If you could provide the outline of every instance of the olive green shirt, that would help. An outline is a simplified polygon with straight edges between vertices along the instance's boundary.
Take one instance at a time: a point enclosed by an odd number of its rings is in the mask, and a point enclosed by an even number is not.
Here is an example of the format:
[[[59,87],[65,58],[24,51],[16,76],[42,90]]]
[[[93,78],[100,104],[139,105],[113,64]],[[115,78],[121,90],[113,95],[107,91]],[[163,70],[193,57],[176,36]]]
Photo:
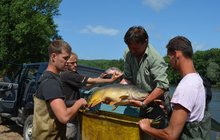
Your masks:
[[[168,76],[166,72],[166,71],[168,67],[163,58],[151,45],[148,45],[142,58],[139,64],[135,56],[130,53],[130,51],[128,51],[125,55],[124,74],[124,78],[132,82],[132,84],[133,84],[149,93],[155,89],[157,87],[166,90],[168,90],[169,86]]]

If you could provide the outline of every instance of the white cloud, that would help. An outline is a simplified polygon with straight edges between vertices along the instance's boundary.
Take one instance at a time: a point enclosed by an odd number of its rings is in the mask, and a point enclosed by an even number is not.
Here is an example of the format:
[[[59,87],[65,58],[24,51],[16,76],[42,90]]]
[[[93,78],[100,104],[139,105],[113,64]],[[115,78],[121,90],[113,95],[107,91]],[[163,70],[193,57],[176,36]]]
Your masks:
[[[192,42],[193,51],[195,52],[199,50],[205,50],[209,47],[208,46],[207,44],[203,44],[196,42]]]
[[[79,32],[84,33],[92,33],[106,35],[113,36],[118,34],[119,32],[119,30],[111,28],[107,28],[102,26],[93,26],[89,25],[87,26]]]
[[[143,0],[143,4],[148,6],[152,8],[154,10],[158,12],[162,9],[170,5],[174,0]]]

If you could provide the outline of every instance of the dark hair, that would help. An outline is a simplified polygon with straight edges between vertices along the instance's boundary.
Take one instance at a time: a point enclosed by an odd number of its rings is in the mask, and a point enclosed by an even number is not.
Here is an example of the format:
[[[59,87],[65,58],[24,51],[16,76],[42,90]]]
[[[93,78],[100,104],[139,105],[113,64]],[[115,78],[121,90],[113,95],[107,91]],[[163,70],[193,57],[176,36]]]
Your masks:
[[[193,51],[191,43],[186,37],[182,36],[177,36],[173,38],[168,42],[167,46],[166,44],[167,52],[167,53],[177,51],[181,51],[185,57],[190,58],[192,59]]]
[[[62,49],[69,53],[71,53],[71,49],[70,45],[66,42],[62,40],[56,40],[52,42],[51,43],[48,48],[48,52],[49,56],[53,53],[59,54],[62,53]]]
[[[133,43],[145,43],[147,40],[147,45],[148,43],[148,35],[145,29],[141,26],[133,26],[129,28],[124,37],[124,41],[127,45]]]

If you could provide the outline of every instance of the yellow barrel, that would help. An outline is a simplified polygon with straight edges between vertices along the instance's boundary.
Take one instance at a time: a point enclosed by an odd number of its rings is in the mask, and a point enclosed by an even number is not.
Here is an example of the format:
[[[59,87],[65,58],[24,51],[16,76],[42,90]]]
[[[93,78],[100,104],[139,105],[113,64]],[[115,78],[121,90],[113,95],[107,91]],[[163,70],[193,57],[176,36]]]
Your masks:
[[[151,139],[151,137],[145,134],[139,129],[138,122],[141,118],[131,117],[133,116],[128,116],[123,114],[119,114],[111,112],[101,111],[100,110],[96,112],[82,111],[83,110],[80,111],[81,117],[81,136],[82,140],[143,140],[143,136],[145,140],[146,139]]]

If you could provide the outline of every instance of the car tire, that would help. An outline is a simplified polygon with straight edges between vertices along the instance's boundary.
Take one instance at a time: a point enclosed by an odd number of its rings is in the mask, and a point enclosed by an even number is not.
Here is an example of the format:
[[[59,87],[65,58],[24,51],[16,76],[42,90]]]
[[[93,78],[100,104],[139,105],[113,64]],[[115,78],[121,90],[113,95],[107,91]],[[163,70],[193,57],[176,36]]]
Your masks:
[[[29,115],[25,121],[23,129],[23,136],[24,140],[31,140],[32,138],[32,134],[33,120],[33,115]]]

